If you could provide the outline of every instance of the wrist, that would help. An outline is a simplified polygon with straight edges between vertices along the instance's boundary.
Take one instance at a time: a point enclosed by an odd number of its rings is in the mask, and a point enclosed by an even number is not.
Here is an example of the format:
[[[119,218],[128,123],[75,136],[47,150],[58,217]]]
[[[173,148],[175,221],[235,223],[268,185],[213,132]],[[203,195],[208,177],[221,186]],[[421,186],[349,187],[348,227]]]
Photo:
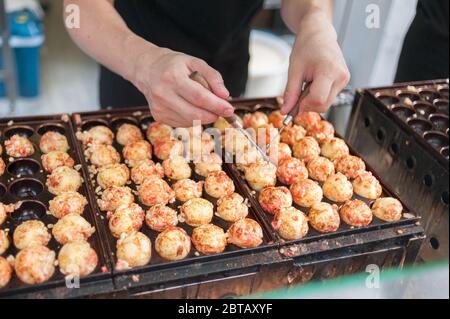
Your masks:
[[[330,41],[337,41],[337,34],[335,29],[327,13],[323,11],[319,10],[314,10],[303,17],[298,26],[297,38],[300,40],[304,40],[309,38],[315,36],[319,35],[326,38]]]

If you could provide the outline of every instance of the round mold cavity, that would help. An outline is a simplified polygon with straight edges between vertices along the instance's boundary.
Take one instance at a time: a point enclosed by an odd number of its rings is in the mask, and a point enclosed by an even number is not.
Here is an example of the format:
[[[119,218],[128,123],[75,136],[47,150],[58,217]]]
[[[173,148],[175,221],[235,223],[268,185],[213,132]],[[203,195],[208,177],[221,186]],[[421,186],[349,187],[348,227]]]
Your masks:
[[[143,115],[139,120],[139,122],[142,128],[146,129],[151,123],[155,122],[153,117],[150,115]]]
[[[443,85],[439,87],[438,86],[438,91],[441,96],[446,98],[447,100],[449,96],[449,89],[448,85]]]
[[[449,146],[449,140],[448,136],[443,133],[434,131],[430,132],[426,132],[423,136],[426,141],[433,147],[439,151],[443,148]]]
[[[19,208],[14,211],[11,215],[12,219],[16,225],[29,220],[39,220],[43,218],[46,214],[47,210],[46,206],[42,203],[38,201],[34,200],[27,200],[22,202]]]
[[[5,196],[7,191],[7,187],[3,184],[0,183],[0,199],[1,199]]]
[[[438,99],[433,101],[433,105],[435,106],[436,110],[436,112],[443,114],[449,114],[449,103],[448,99]]]
[[[13,136],[16,135],[18,135],[27,138],[31,138],[34,134],[34,130],[32,127],[28,126],[14,126],[7,128],[4,132],[4,136],[9,139]]]
[[[445,115],[441,114],[431,114],[429,118],[430,122],[432,123],[435,130],[438,130],[444,132],[449,128],[449,117]]]
[[[412,109],[408,107],[401,105],[394,105],[392,108],[392,112],[398,117],[404,121],[405,121],[409,118],[415,114],[415,111]]]
[[[29,199],[34,198],[40,195],[44,191],[44,187],[43,183],[36,179],[28,178],[23,178],[15,181],[10,184],[9,188],[9,192],[16,197],[20,199]]]
[[[14,161],[9,164],[7,170],[10,174],[15,176],[18,177],[31,176],[36,174],[37,173],[41,170],[41,166],[38,161],[37,161],[33,159],[27,159],[23,158],[25,159],[19,159]]]
[[[137,126],[139,125],[138,121],[135,118],[131,117],[118,117],[111,119],[110,124],[111,129],[115,131],[117,131],[121,125],[125,124],[129,124]]]
[[[104,126],[109,127],[108,122],[104,120],[100,119],[94,119],[92,120],[88,120],[84,121],[81,125],[81,129],[82,131],[86,131],[96,126]]]
[[[442,156],[448,160],[449,158],[449,147],[447,146],[448,147],[443,147],[440,152]]]
[[[407,120],[407,124],[417,133],[420,135],[422,135],[426,132],[431,130],[432,129],[432,125],[431,122],[428,121],[423,119],[415,118],[411,118]]]
[[[421,98],[429,102],[433,102],[435,99],[439,99],[441,96],[442,95],[438,92],[430,89],[423,89],[419,91],[419,94]]]
[[[384,104],[389,107],[390,107],[393,105],[400,103],[400,99],[394,95],[386,94],[377,94],[376,97]]]
[[[66,133],[66,130],[64,126],[60,124],[55,123],[53,124],[45,124],[38,127],[37,132],[39,135],[43,135],[48,132],[57,132],[63,135],[67,134]]]
[[[434,113],[436,113],[436,107],[429,103],[420,101],[421,102],[415,102],[413,106],[413,107],[416,112],[418,116],[422,116],[423,117],[428,118],[428,116]]]
[[[405,90],[398,90],[396,93],[397,97],[400,99],[401,103],[407,105],[411,106],[413,103],[414,102],[418,101],[421,99],[420,95],[414,92]]]

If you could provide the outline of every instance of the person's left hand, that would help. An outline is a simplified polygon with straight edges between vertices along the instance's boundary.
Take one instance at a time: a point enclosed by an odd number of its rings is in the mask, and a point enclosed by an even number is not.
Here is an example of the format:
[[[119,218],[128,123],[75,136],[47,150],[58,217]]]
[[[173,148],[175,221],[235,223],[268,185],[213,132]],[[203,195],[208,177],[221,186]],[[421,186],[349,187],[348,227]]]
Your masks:
[[[321,28],[317,28],[311,32],[300,32],[296,40],[291,54],[288,81],[284,97],[284,102],[281,113],[286,114],[294,107],[298,100],[303,82],[311,82],[310,91],[300,105],[300,113],[311,111],[322,113],[326,112],[339,92],[347,85],[350,79],[350,75],[342,52],[337,42],[334,29],[326,28],[316,31]]]

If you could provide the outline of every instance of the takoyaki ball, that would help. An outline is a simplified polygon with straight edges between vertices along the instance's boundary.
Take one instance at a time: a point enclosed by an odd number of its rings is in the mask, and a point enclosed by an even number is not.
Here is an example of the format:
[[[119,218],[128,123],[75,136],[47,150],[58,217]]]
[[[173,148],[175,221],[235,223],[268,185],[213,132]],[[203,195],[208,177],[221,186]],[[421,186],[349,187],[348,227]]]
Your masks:
[[[319,156],[309,161],[307,165],[308,173],[310,178],[317,181],[322,182],[324,182],[329,176],[334,174],[335,172],[335,168],[333,163],[328,159],[324,157]]]
[[[154,144],[154,152],[156,157],[161,160],[165,160],[171,157],[178,156],[182,156],[184,151],[184,145],[181,141],[177,140],[169,139],[170,140],[165,140],[157,142]]]
[[[203,186],[203,182],[196,182],[190,179],[184,179],[176,182],[172,187],[175,193],[175,195],[176,199],[182,202],[185,202],[189,200],[194,198],[198,198],[202,197]]]
[[[356,194],[365,198],[374,200],[380,197],[382,193],[382,188],[379,181],[369,172],[363,172],[358,175],[353,181],[352,183],[354,191]]]
[[[12,277],[13,270],[11,266],[8,261],[4,258],[0,256],[0,289],[6,287],[10,281]]]
[[[194,246],[196,250],[203,254],[208,255],[222,253],[225,249],[227,245],[227,238],[225,233],[222,228],[212,224],[206,224],[195,228],[192,233],[191,239]]]
[[[176,156],[168,158],[164,161],[162,165],[164,170],[165,175],[172,180],[179,180],[186,179],[190,178],[192,174],[192,170],[189,165],[185,158],[181,156]]]
[[[133,203],[128,207],[119,207],[116,211],[111,217],[109,221],[109,228],[113,236],[117,238],[120,238],[122,234],[129,235],[141,229],[145,216],[144,210],[137,204]]]
[[[214,205],[206,199],[200,198],[195,198],[186,202],[181,206],[180,211],[180,215],[181,219],[189,225],[195,227],[206,224],[210,223],[213,217],[214,211]]]
[[[175,193],[170,187],[167,182],[157,176],[153,176],[146,179],[138,188],[138,193],[141,203],[147,206],[152,206],[156,205],[161,204],[165,205],[169,203],[173,203],[175,200]]]
[[[172,261],[179,260],[186,258],[189,253],[191,249],[191,240],[187,233],[182,229],[178,227],[172,227],[160,233],[157,237],[155,241],[155,249],[162,258]]]
[[[321,145],[321,155],[331,160],[334,160],[344,156],[349,155],[349,149],[347,145],[344,140],[340,139],[341,138],[331,137],[333,138],[329,138],[325,139]]]
[[[9,238],[8,237],[8,233],[5,231],[1,229],[0,230],[0,255],[1,255],[9,248],[10,244]]]
[[[112,145],[114,140],[114,134],[108,127],[101,125],[90,128],[88,131],[78,132],[76,133],[77,139],[81,141],[83,145],[96,144]]]
[[[4,173],[6,168],[6,166],[2,158],[0,158],[0,175],[1,177]]]
[[[297,125],[293,125],[293,126],[286,127],[281,133],[281,142],[285,143],[291,146],[296,145],[294,144],[298,142],[303,138],[304,138],[306,134],[306,130],[301,126]]]
[[[222,219],[228,222],[235,222],[246,217],[249,211],[249,207],[243,197],[237,193],[231,193],[233,194],[226,195],[220,198],[217,202],[217,208],[216,215]]]
[[[281,111],[277,110],[270,113],[268,117],[269,123],[273,125],[274,127],[279,129],[280,128],[283,126],[283,121],[285,120],[286,116],[281,114]]]
[[[249,147],[244,150],[237,153],[235,157],[236,165],[239,170],[244,171],[251,164],[261,161],[261,155],[256,148],[252,147]]]
[[[89,243],[82,241],[77,242],[71,242],[63,245],[58,255],[58,265],[61,273],[65,275],[85,277],[93,272],[97,266],[98,262],[98,258],[97,254],[94,249],[92,249]]]
[[[363,227],[368,225],[371,223],[373,216],[372,212],[369,206],[362,201],[357,199],[348,201],[341,207],[340,214],[342,220],[347,224],[351,226],[359,227]]]
[[[201,138],[199,137],[195,137],[191,138],[188,144],[189,147],[184,146],[188,151],[189,158],[193,160],[197,161],[205,154],[209,154],[214,151],[215,145],[214,139],[209,135],[205,133],[202,133]]]
[[[146,235],[140,232],[136,232],[127,236],[124,236],[117,241],[116,248],[117,259],[121,261],[126,263],[127,267],[132,267],[130,268],[138,267],[146,265],[150,262],[152,253],[151,241]]]
[[[118,186],[118,187],[126,185],[130,178],[130,173],[128,167],[124,164],[113,164],[105,166],[100,168],[97,177],[97,182],[104,190],[112,186]]]
[[[243,219],[239,220],[231,225],[226,234],[228,243],[235,245],[241,248],[253,248],[259,246],[263,241],[263,232],[261,227],[255,220],[248,218]]]
[[[270,163],[263,161],[260,162],[254,163],[247,166],[245,170],[245,178],[248,183],[253,190],[258,191],[262,190],[263,188],[271,186],[275,186],[277,179],[276,174],[277,170],[276,166]]]
[[[143,135],[140,129],[136,125],[125,123],[118,128],[116,135],[116,141],[120,144],[125,146],[131,143],[134,143],[138,141],[143,140]]]
[[[331,138],[334,137],[335,131],[334,126],[330,123],[327,121],[323,120],[309,128],[307,132],[307,136],[310,136],[315,138],[320,144],[326,140],[327,138]]]
[[[250,128],[257,129],[266,125],[269,124],[269,119],[267,115],[261,112],[257,111],[257,112],[245,114],[243,118],[243,127],[246,128]]]
[[[290,157],[280,161],[277,170],[277,176],[280,181],[281,182],[287,185],[290,185],[299,180],[303,180],[308,178],[308,171],[305,166],[304,162],[296,158]]]
[[[225,118],[221,117],[219,117],[213,125],[213,127],[217,129],[223,134],[224,134],[226,129],[230,129],[233,128],[232,124],[229,123]],[[243,120],[238,116],[236,115],[237,120],[242,124],[243,124]]]
[[[59,219],[65,216],[65,215],[73,213],[74,214],[82,215],[85,207],[88,203],[86,198],[82,195],[76,192],[67,192],[61,194],[50,200],[49,205],[49,210],[50,214]]]
[[[52,228],[52,233],[56,241],[61,244],[65,244],[70,242],[81,241],[85,241],[95,232],[95,228],[87,221],[81,216],[77,214],[68,214],[60,219]]]
[[[275,146],[271,147],[268,154],[270,159],[271,159],[271,162],[276,163],[280,163],[285,159],[292,157],[292,151],[289,145],[285,143],[279,143]]]
[[[310,137],[304,137],[296,143],[294,144],[293,149],[293,153],[294,157],[295,157],[302,160],[306,162],[306,163],[315,158],[319,156],[320,156],[320,147],[318,143],[314,138]]]
[[[139,140],[139,141],[128,143],[123,149],[123,156],[127,164],[131,167],[138,165],[141,161],[151,159],[152,155],[152,148],[150,143],[144,140]]]
[[[268,125],[263,126],[255,130],[256,134],[252,135],[254,139],[258,144],[259,145],[269,145],[272,141],[272,145],[274,145],[280,143],[280,139],[281,139],[279,132],[276,128],[274,128],[272,124],[268,124]]]
[[[22,223],[14,229],[13,237],[13,241],[16,248],[21,250],[32,246],[37,246],[41,245],[46,247],[52,237],[51,236],[47,228],[43,222],[36,220],[29,220]]]
[[[8,205],[2,204],[0,201],[0,225],[2,225],[6,220],[8,216],[8,214],[14,212],[15,209],[13,204]]]
[[[218,154],[214,153],[209,153],[211,154],[206,154],[202,155],[201,159],[199,162],[195,163],[195,173],[201,176],[205,177],[209,174],[213,172],[220,171],[222,170],[222,160]]]
[[[205,189],[206,193],[212,197],[217,198],[233,193],[235,189],[234,181],[223,171],[217,171],[212,173],[208,174],[205,180]]]
[[[321,202],[323,198],[323,193],[322,189],[318,183],[309,179],[300,180],[291,185],[290,189],[294,202],[299,206],[308,208],[312,206],[317,203]]]
[[[63,135],[57,132],[50,131],[48,132],[47,132],[41,137],[39,145],[40,149],[42,153],[46,154],[53,151],[67,152],[70,148],[67,138]]]
[[[131,206],[134,202],[134,196],[132,190],[128,187],[111,186],[103,191],[101,199],[96,200],[101,211],[106,211],[113,212],[120,207],[127,207]]]
[[[313,205],[309,211],[308,217],[310,225],[317,231],[321,233],[327,233],[334,232],[338,230],[340,225],[340,219],[337,205],[331,205],[327,203],[321,202]]]
[[[154,145],[161,142],[167,141],[172,139],[173,128],[171,126],[164,124],[156,122],[150,124],[148,128],[147,127],[146,135],[149,141]]]
[[[146,213],[145,220],[148,227],[156,231],[161,232],[169,227],[178,225],[178,219],[177,212],[173,209],[167,206],[163,205],[156,205],[149,209]]]
[[[55,269],[55,252],[44,246],[31,246],[20,251],[16,256],[14,264],[15,272],[20,280],[25,283],[30,285],[39,284],[48,281],[53,276]]]
[[[85,152],[91,164],[97,166],[95,167],[100,167],[108,165],[120,163],[120,155],[113,146],[109,145],[99,144],[91,144]]]
[[[133,166],[131,170],[131,179],[134,183],[139,185],[143,183],[145,179],[154,176],[161,178],[165,177],[164,176],[164,170],[161,164],[157,163],[155,164],[151,159],[146,159]]]
[[[355,156],[349,155],[344,155],[346,156],[340,157],[341,158],[335,160],[335,165],[336,171],[341,173],[344,174],[347,178],[352,179],[356,178],[361,173],[365,172],[366,166],[364,162],[361,158]]]
[[[334,202],[342,203],[347,201],[351,199],[353,195],[353,190],[352,183],[343,174],[338,172],[338,173],[332,175],[327,178],[323,185],[323,192],[325,196],[330,200]]]
[[[321,120],[321,117],[319,113],[313,112],[303,112],[305,113],[298,114],[294,119],[294,123],[303,127],[307,130],[308,130],[314,126],[318,125]]]
[[[389,222],[394,222],[400,220],[402,216],[403,208],[401,202],[394,198],[388,197],[384,198],[378,198],[372,206],[372,212],[375,217],[384,221]]]
[[[52,172],[47,178],[46,185],[48,188],[49,192],[55,195],[59,195],[66,192],[76,192],[82,186],[83,180],[80,174],[77,170],[66,166],[55,168]]]
[[[25,137],[23,137],[19,135],[13,135],[10,139],[5,141],[5,148],[6,154],[12,157],[18,158],[21,157],[28,157],[33,155],[35,151],[33,144]]]
[[[288,188],[284,187],[267,187],[262,190],[259,195],[258,199],[261,206],[267,213],[273,214],[280,209],[292,206],[293,199],[291,194]]]
[[[304,213],[297,209],[293,207],[286,207],[277,211],[272,222],[272,225],[276,231],[277,230],[281,237],[286,240],[295,240],[300,239],[306,236],[309,230],[308,223],[308,219]]]
[[[243,152],[250,147],[249,141],[245,135],[236,129],[227,129],[224,136],[223,140],[223,144],[226,152],[235,155]]]
[[[64,166],[70,167],[74,167],[75,163],[75,162],[68,153],[58,151],[54,151],[47,154],[42,155],[41,159],[44,170],[49,173],[52,173],[56,168]]]

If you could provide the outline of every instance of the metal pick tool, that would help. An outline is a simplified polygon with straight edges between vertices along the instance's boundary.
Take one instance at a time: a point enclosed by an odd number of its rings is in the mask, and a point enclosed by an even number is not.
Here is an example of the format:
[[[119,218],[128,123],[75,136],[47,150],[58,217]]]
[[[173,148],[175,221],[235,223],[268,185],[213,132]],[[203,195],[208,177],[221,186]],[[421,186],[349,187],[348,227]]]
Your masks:
[[[304,98],[308,95],[311,82],[307,83],[306,81],[305,83],[303,83],[301,92],[298,100],[294,107],[287,115],[283,122],[283,124],[276,135],[272,138],[270,142],[267,146],[266,151],[269,152],[273,143],[276,141],[286,127],[288,127],[292,122],[295,117],[299,112],[300,105]]]
[[[228,117],[224,117],[226,121],[230,124],[242,134],[244,135],[253,147],[255,147],[265,161],[270,162],[271,162],[270,158],[267,155],[263,150],[256,142],[250,134],[244,129],[242,125],[237,118],[237,116],[233,114],[233,115]],[[194,71],[190,76],[190,78],[198,83],[210,91],[211,91],[211,89],[207,81],[196,71]]]

